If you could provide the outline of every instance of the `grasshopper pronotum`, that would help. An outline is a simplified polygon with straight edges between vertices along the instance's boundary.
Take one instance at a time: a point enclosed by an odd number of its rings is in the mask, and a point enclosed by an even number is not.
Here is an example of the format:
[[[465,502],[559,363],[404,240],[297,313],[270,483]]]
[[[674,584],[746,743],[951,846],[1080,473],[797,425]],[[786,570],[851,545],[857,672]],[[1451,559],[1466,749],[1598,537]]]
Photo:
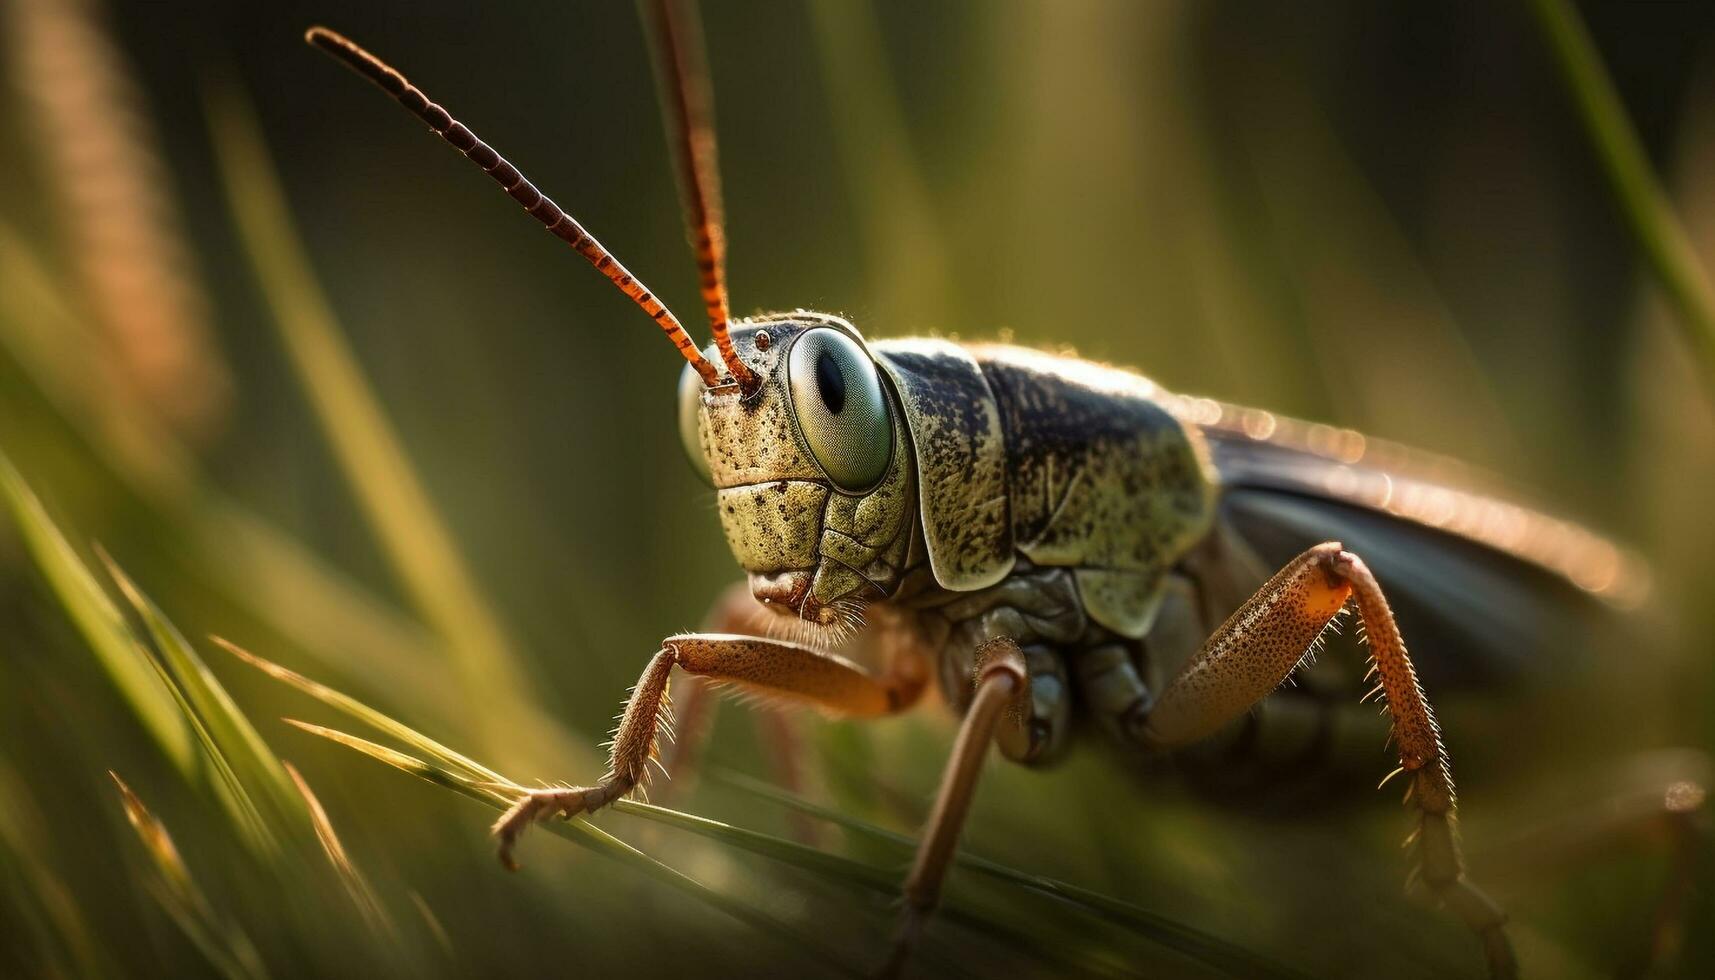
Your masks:
[[[494,826],[504,863],[532,821],[591,812],[642,787],[658,753],[673,670],[855,719],[905,711],[935,682],[964,719],[904,890],[906,902],[889,970],[898,971],[936,903],[989,744],[1020,763],[1051,763],[1066,747],[1074,710],[1125,746],[1154,753],[1186,749],[1242,722],[1251,741],[1298,737],[1341,707],[1324,701],[1313,716],[1268,711],[1275,693],[1342,614],[1354,609],[1363,629],[1416,823],[1414,851],[1423,882],[1480,937],[1494,976],[1517,973],[1501,910],[1467,879],[1455,831],[1454,782],[1438,726],[1387,599],[1360,549],[1387,572],[1389,541],[1435,552],[1457,572],[1534,578],[1533,588],[1616,597],[1638,588],[1642,574],[1620,550],[1573,526],[1427,480],[1395,449],[1346,432],[1169,393],[1126,371],[1014,347],[927,339],[868,341],[844,318],[804,310],[733,320],[728,311],[715,145],[700,40],[692,13],[664,0],[653,5],[688,218],[714,343],[701,349],[670,310],[576,222],[502,157],[395,71],[336,33],[316,27],[307,39],[384,89],[501,184],[526,211],[574,248],[656,321],[686,361],[679,389],[681,435],[689,455],[715,489],[722,526],[749,588],[716,605],[717,632],[669,636],[647,665],[615,732],[608,772],[592,785],[530,791]],[[799,630],[797,643],[746,635],[758,603]],[[1421,613],[1444,639],[1460,639],[1457,610]],[[842,655],[860,632],[883,661],[866,667]],[[1405,584],[1401,605],[1429,602]]]

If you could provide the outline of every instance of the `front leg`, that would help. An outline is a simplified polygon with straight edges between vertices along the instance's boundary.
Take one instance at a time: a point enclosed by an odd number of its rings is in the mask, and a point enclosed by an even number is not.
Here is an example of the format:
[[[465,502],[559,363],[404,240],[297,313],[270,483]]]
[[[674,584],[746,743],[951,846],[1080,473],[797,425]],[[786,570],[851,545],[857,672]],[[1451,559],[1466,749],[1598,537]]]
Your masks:
[[[1376,693],[1385,695],[1401,772],[1410,780],[1407,798],[1420,817],[1413,837],[1424,883],[1482,939],[1493,976],[1516,976],[1518,966],[1504,929],[1505,915],[1466,878],[1455,830],[1455,792],[1450,766],[1433,713],[1381,588],[1362,559],[1333,542],[1307,550],[1273,578],[1223,624],[1164,691],[1144,725],[1144,741],[1163,749],[1183,746],[1211,734],[1273,692],[1305,657],[1330,622],[1352,601],[1357,607],[1379,683]]]
[[[557,815],[570,817],[595,811],[646,784],[650,764],[659,765],[660,732],[671,720],[668,684],[674,666],[718,684],[730,684],[747,692],[813,706],[831,714],[852,717],[874,717],[894,713],[912,704],[923,690],[919,672],[907,672],[878,678],[843,658],[795,644],[729,634],[689,634],[669,637],[648,665],[629,696],[611,744],[609,770],[596,785],[529,791],[494,824],[502,865],[516,870],[513,854],[518,839],[531,823]]]

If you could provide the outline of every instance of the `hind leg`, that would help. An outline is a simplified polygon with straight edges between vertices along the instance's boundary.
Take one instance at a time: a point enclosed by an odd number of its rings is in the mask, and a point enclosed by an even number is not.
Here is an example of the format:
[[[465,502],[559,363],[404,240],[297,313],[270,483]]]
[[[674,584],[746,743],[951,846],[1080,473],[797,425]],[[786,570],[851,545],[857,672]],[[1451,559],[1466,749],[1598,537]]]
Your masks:
[[[1450,766],[1435,719],[1380,586],[1360,557],[1328,542],[1302,553],[1226,620],[1164,690],[1144,722],[1140,740],[1153,747],[1170,750],[1209,737],[1269,695],[1292,673],[1328,626],[1351,602],[1356,606],[1367,636],[1374,669],[1381,681],[1375,693],[1385,695],[1401,772],[1409,781],[1408,800],[1419,820],[1413,838],[1423,882],[1482,939],[1493,976],[1514,977],[1518,968],[1499,908],[1464,877],[1463,859],[1455,832],[1455,795]]]

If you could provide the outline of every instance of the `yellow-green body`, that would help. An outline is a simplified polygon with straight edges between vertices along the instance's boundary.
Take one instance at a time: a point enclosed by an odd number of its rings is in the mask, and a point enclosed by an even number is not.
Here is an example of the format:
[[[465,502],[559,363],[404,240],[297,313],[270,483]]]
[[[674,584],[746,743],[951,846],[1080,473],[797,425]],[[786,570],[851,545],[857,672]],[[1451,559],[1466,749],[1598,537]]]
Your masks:
[[[1215,519],[1219,483],[1201,433],[1171,412],[1156,386],[1133,374],[1012,346],[967,347],[938,338],[866,342],[840,318],[800,312],[737,323],[731,336],[739,353],[764,382],[747,398],[736,385],[689,389],[698,399],[687,425],[715,486],[723,529],[757,599],[799,619],[836,629],[854,624],[865,606],[881,603],[906,612],[896,628],[935,656],[942,689],[961,708],[975,649],[1003,632],[1019,640],[1031,668],[1034,722],[1023,741],[1002,747],[1020,761],[1045,762],[1064,746],[1077,664],[1089,653],[1125,661],[1125,676],[1105,679],[1099,700],[1121,715],[1147,708],[1139,644],[1154,623],[1170,570],[1207,535]],[[803,431],[787,367],[793,344],[814,330],[835,330],[856,341],[878,369],[890,405],[891,451],[879,482],[857,493],[842,489],[825,474]]]
[[[681,389],[681,420],[687,447],[715,485],[722,528],[756,598],[838,647],[864,622],[881,646],[911,646],[934,662],[933,676],[956,709],[967,707],[976,649],[1000,635],[1018,642],[1030,672],[1031,718],[1002,750],[1021,762],[1049,762],[1066,746],[1074,705],[1123,741],[1139,743],[1156,689],[1288,556],[1331,537],[1363,544],[1400,590],[1403,614],[1437,643],[1428,669],[1449,688],[1496,684],[1520,669],[1507,632],[1579,629],[1580,613],[1534,600],[1566,587],[1601,592],[1575,570],[1624,583],[1617,551],[1594,536],[1519,508],[1425,482],[1396,453],[1369,467],[1362,436],[1212,403],[1171,394],[1136,374],[1077,359],[1006,345],[964,345],[940,338],[867,341],[843,318],[799,311],[736,322],[732,343],[760,382],[746,395],[735,382],[706,388],[687,370]],[[864,421],[818,408],[799,343],[843,351],[834,359],[846,384],[869,384],[877,401]],[[1506,605],[1506,616],[1487,616],[1480,605],[1485,589]],[[1459,604],[1447,601],[1447,587],[1469,593]]]

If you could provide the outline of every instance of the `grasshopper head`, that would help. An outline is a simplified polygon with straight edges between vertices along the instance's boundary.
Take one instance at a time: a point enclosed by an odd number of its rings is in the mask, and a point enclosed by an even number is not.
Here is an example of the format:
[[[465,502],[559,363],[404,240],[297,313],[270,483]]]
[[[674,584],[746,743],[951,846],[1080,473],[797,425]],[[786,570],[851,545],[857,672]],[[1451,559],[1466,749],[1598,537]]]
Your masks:
[[[479,166],[534,218],[569,245],[645,312],[688,363],[680,388],[681,430],[693,461],[716,487],[723,528],[758,600],[824,627],[851,623],[863,601],[894,591],[912,539],[915,477],[898,400],[855,328],[837,317],[803,312],[732,321],[725,279],[725,246],[710,93],[695,12],[663,3],[652,23],[689,230],[696,253],[702,297],[714,343],[702,351],[674,313],[576,220],[535,187],[519,170],[390,66],[344,37],[324,28],[312,28],[305,38],[381,88]]]
[[[680,431],[693,465],[714,485],[724,532],[739,564],[748,572],[753,596],[773,610],[821,625],[848,623],[865,601],[889,595],[897,587],[910,541],[915,494],[913,467],[897,399],[856,329],[839,317],[800,311],[733,322],[731,336],[737,352],[759,380],[748,395],[737,383],[707,387],[689,365],[682,374],[679,391]]]

